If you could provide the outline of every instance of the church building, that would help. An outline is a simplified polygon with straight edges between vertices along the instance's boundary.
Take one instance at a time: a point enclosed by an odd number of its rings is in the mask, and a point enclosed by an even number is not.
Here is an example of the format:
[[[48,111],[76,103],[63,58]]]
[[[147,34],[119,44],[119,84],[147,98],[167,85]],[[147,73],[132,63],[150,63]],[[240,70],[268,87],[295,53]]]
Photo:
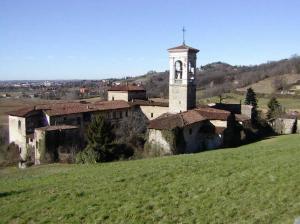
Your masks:
[[[85,102],[87,101],[38,105],[27,107],[8,113],[9,127],[9,142],[14,143],[18,146],[20,153],[21,160],[26,161],[30,151],[34,151],[33,155],[35,164],[40,164],[45,153],[52,151],[53,161],[60,161],[58,149],[63,146],[70,144],[75,147],[80,147],[85,140],[85,135],[88,126],[94,116],[101,115],[110,120],[112,124],[117,125],[121,120],[134,115],[136,111],[143,114],[149,121],[147,142],[145,147],[156,155],[166,155],[184,153],[192,153],[204,150],[217,148],[221,146],[223,142],[224,132],[229,126],[227,120],[231,113],[228,111],[215,108],[211,108],[207,106],[197,107],[196,98],[196,69],[197,53],[200,51],[184,44],[168,49],[170,70],[169,81],[169,103],[158,102],[147,99],[145,87],[135,85],[113,86],[108,90],[108,101]],[[250,117],[240,114],[236,114],[236,120],[241,124],[249,121]],[[73,141],[75,135],[77,141]]]

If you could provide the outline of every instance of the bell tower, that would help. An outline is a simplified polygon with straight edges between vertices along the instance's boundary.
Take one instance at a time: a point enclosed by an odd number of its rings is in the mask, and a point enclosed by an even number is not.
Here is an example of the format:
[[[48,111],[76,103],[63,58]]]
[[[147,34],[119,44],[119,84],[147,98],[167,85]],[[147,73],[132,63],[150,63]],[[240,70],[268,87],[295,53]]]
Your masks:
[[[170,72],[169,79],[169,113],[177,113],[185,111],[192,109],[196,107],[196,85],[195,81],[196,75],[196,66],[197,54],[200,50],[187,46],[183,40],[183,44],[177,47],[172,48],[168,49],[169,55]]]

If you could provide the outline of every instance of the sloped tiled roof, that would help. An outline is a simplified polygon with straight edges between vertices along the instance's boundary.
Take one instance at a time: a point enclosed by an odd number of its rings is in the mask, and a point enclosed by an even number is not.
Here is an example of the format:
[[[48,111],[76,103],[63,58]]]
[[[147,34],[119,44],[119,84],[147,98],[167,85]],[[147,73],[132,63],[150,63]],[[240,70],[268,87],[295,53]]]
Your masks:
[[[195,123],[203,121],[207,119],[202,116],[197,112],[193,110],[188,110],[190,111],[183,112],[176,114],[169,114],[167,113],[155,119],[150,121],[148,128],[153,129],[157,129],[162,130],[166,129],[167,130],[171,130],[177,127],[182,127]]]
[[[228,111],[216,109],[215,108],[203,107],[204,108],[199,108],[176,114],[172,114],[166,113],[155,119],[150,121],[150,123],[148,127],[151,129],[167,130],[171,130],[177,127],[183,127],[188,125],[206,120],[218,120],[227,121],[227,119],[230,114],[230,112]],[[244,122],[245,121],[250,120],[250,118],[244,115],[236,114],[236,120]],[[220,132],[222,131],[220,128]]]
[[[108,91],[146,91],[144,87],[143,86],[131,85],[122,85],[118,86],[113,86],[108,89]]]
[[[47,109],[49,109],[50,106],[46,105],[38,105],[34,106],[28,106],[12,111],[8,112],[7,114],[9,115],[21,117],[25,117],[35,111],[41,111]]]
[[[36,130],[49,131],[60,130],[64,130],[77,129],[78,127],[70,125],[51,125],[53,126],[48,126],[37,128],[36,129]]]
[[[199,52],[199,50],[195,48],[193,48],[187,45],[183,44],[181,45],[176,47],[170,48],[168,50],[169,52],[176,51],[186,51],[197,52],[195,53]]]
[[[131,101],[131,105],[149,106],[153,106],[168,107],[169,105],[169,103],[167,102],[160,102],[149,100],[143,100],[135,99],[135,101],[134,99],[132,103]]]
[[[9,112],[8,114],[14,116],[23,117],[27,117],[31,112],[38,111],[42,111],[48,115],[50,116],[54,116],[71,114],[87,112],[100,111],[130,108],[130,106],[128,102],[120,100],[116,100],[114,101],[97,101],[92,103],[88,102],[75,102],[57,103],[45,105],[37,105],[33,107],[25,107],[18,110]]]
[[[200,108],[194,109],[203,116],[210,120],[223,120],[225,121],[230,114],[230,112],[228,111],[207,107],[203,107],[205,108]]]

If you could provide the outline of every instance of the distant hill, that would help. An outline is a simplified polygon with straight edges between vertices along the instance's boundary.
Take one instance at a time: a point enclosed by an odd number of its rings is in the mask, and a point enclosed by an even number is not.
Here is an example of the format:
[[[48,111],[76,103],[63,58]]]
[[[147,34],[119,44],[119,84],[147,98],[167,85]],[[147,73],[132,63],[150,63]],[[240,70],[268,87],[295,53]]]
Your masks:
[[[293,80],[297,82],[298,78],[295,78],[295,74],[300,74],[300,56],[295,56],[288,59],[284,59],[279,61],[274,61],[252,66],[235,66],[222,62],[215,62],[201,67],[197,69],[197,88],[202,91],[205,97],[215,96],[225,92],[238,89],[243,91],[242,87],[247,87],[262,80],[271,80],[268,84],[269,88],[268,93],[271,93],[270,86],[275,77],[280,80],[283,77],[288,80],[288,85],[292,86]],[[149,95],[149,97],[168,97],[168,87],[169,71],[159,72],[151,71],[142,76],[132,78],[126,81],[140,83],[144,84]],[[280,89],[280,83],[278,83],[276,88]],[[294,78],[288,78],[291,74]]]

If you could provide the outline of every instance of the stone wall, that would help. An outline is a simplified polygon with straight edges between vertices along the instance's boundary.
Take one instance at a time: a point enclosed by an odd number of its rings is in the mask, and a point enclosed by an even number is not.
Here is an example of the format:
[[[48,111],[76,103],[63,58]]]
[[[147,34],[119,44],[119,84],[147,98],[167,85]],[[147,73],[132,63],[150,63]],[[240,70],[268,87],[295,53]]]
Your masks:
[[[276,133],[281,134],[292,134],[293,130],[294,122],[295,124],[295,119],[287,118],[278,118],[271,122],[270,123],[270,124],[273,128]],[[299,133],[300,133],[300,119],[298,119],[297,122],[297,128],[296,132]]]
[[[160,155],[168,155],[172,154],[171,145],[165,138],[161,130],[151,129],[149,129],[148,138],[148,143],[151,147],[150,151],[151,150],[155,150],[158,151]],[[170,134],[172,134],[171,132],[170,130]]]
[[[150,120],[154,119],[156,118],[163,114],[168,112],[169,110],[169,108],[168,107],[154,106],[140,106],[141,111],[142,111],[149,121]]]
[[[34,137],[35,144],[35,164],[38,164],[52,162],[57,162],[61,161],[60,153],[69,154],[71,153],[72,148],[80,147],[82,143],[82,139],[80,137],[80,132],[76,127],[75,129],[71,129],[53,130],[49,131],[41,129],[35,129],[35,139]]]
[[[9,143],[11,143],[13,142],[18,145],[20,153],[21,158],[24,160],[26,159],[27,152],[26,145],[26,120],[24,117],[20,117],[14,116],[9,115]]]
[[[222,136],[214,133],[214,126],[208,121],[200,122],[185,126],[180,133],[178,132],[179,136],[174,136],[174,131],[150,129],[148,137],[148,144],[152,145],[153,150],[159,148],[164,152],[160,155],[166,155],[173,154],[174,151],[177,151],[177,153],[194,153],[199,152],[204,150],[208,150],[217,148],[221,146],[223,142]],[[178,138],[182,142],[181,146],[175,146],[181,148],[172,149],[173,146],[171,141],[172,137]],[[166,136],[171,136],[168,140]]]
[[[210,120],[211,123],[216,127],[222,127],[226,128],[227,126],[227,121],[219,120]]]
[[[126,91],[108,91],[108,101],[119,100],[123,100],[128,102],[129,98],[128,97],[128,92]]]

